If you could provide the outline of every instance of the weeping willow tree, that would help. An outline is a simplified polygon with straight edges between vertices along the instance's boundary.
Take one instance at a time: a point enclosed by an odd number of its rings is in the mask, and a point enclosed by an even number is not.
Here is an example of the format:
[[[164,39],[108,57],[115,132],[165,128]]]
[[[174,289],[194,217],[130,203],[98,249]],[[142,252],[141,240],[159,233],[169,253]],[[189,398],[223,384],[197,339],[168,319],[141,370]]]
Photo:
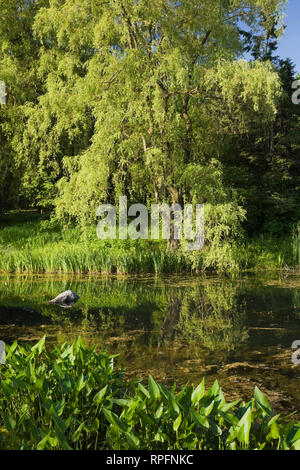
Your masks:
[[[60,219],[73,218],[85,223],[94,218],[96,206],[102,201],[112,202],[120,194],[127,194],[131,199],[173,203],[187,201],[218,203],[234,199],[234,195],[228,193],[222,182],[222,166],[219,158],[222,151],[222,137],[227,133],[247,132],[247,126],[255,119],[264,123],[274,119],[279,88],[278,77],[268,64],[250,63],[238,60],[242,43],[239,36],[239,22],[243,21],[253,29],[263,14],[267,23],[279,15],[284,2],[280,0],[233,0],[201,1],[189,0],[182,2],[116,0],[111,2],[98,2],[94,0],[50,0],[48,4],[38,10],[33,24],[34,37],[40,45],[37,71],[44,88],[37,102],[28,102],[21,108],[26,124],[21,142],[16,142],[16,150],[26,164],[24,184],[28,188],[39,188],[38,198],[45,203],[53,204],[57,187],[56,212]]]
[[[208,232],[217,236],[215,245],[237,233],[240,221],[246,216],[240,198],[224,184],[225,156],[235,152],[234,146],[228,150],[228,135],[247,135],[253,121],[260,122],[262,129],[275,119],[277,100],[281,92],[278,76],[269,63],[240,61],[243,43],[240,33],[241,21],[252,31],[261,27],[262,16],[266,31],[275,20],[279,23],[285,0],[187,0],[183,2],[158,0],[116,0],[108,2],[93,0],[0,0],[3,17],[0,27],[0,77],[8,86],[8,101],[5,109],[0,109],[1,152],[0,157],[0,182],[2,193],[25,198],[31,204],[53,207],[56,218],[62,221],[76,220],[84,225],[94,220],[96,207],[102,202],[114,203],[120,195],[127,195],[131,201],[165,203],[206,203],[208,220]]]

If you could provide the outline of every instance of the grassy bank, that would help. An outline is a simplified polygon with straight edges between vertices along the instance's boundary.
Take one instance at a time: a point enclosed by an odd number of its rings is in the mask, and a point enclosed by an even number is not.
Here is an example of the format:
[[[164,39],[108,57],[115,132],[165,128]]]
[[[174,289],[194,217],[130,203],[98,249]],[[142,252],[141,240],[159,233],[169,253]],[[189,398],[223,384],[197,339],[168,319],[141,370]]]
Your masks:
[[[201,251],[191,252],[181,249],[175,252],[171,252],[167,249],[165,241],[139,240],[97,240],[95,227],[89,227],[83,231],[77,227],[64,228],[41,219],[38,212],[30,212],[4,214],[0,218],[0,271],[5,272],[20,273],[24,272],[33,273],[118,273],[122,274],[133,273],[196,273],[202,271],[235,271],[252,269],[256,270],[297,269],[300,264],[300,233],[298,232],[284,238],[277,238],[265,236],[260,236],[246,242],[237,243],[228,241],[218,245],[207,246]]]
[[[0,368],[1,379],[0,394],[0,449],[27,449],[31,450],[60,449],[129,450],[133,449],[164,450],[181,449],[198,450],[273,449],[293,450],[300,449],[300,423],[273,414],[270,403],[256,386],[253,397],[248,403],[238,401],[227,403],[217,381],[209,390],[205,390],[204,380],[196,387],[188,385],[177,391],[175,384],[170,390],[158,383],[150,376],[146,386],[139,381],[127,382],[123,379],[123,372],[114,370],[114,357],[103,353],[97,353],[94,347],[87,348],[80,339],[71,345],[64,344],[51,350],[45,346],[45,337],[31,348],[19,346],[16,342],[7,349],[7,363]]]

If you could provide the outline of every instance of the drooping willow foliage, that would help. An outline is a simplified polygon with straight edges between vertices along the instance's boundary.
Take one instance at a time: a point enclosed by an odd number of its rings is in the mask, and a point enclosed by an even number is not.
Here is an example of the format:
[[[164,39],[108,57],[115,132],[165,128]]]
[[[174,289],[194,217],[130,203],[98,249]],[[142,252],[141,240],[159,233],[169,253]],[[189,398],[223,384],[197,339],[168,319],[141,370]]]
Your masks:
[[[217,205],[231,206],[241,222],[247,209],[249,225],[256,226],[251,219],[257,200],[256,174],[261,175],[262,165],[266,176],[264,187],[274,207],[285,195],[285,185],[278,196],[273,192],[277,180],[288,181],[293,158],[289,157],[284,163],[278,155],[269,168],[270,153],[277,153],[274,129],[282,96],[283,77],[263,55],[259,56],[256,36],[255,61],[240,60],[245,46],[240,24],[251,33],[260,31],[260,50],[282,31],[280,16],[285,2],[278,0],[185,1],[181,2],[116,0],[112,2],[69,0],[1,1],[0,50],[0,77],[7,85],[7,105],[0,108],[0,209],[21,206],[42,206],[51,208],[56,217],[62,221],[75,220],[84,225],[94,220],[96,207],[103,201],[113,203],[120,194],[126,194],[132,201],[170,203],[196,202]],[[294,218],[295,194],[284,202]]]

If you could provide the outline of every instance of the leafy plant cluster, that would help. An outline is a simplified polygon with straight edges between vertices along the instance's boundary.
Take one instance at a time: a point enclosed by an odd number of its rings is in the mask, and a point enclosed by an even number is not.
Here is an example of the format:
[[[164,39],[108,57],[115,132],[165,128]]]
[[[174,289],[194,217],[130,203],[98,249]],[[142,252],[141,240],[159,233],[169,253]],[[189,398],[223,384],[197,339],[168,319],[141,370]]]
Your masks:
[[[237,400],[228,404],[217,381],[206,391],[204,380],[196,387],[187,384],[178,392],[175,385],[170,389],[158,383],[149,375],[148,386],[142,385],[141,381],[127,382],[124,378],[124,371],[114,371],[114,356],[110,356],[105,352],[97,353],[94,347],[86,347],[79,337],[71,346],[65,343],[51,350],[45,346],[45,337],[33,346],[22,346],[16,342],[7,347],[7,365],[1,366],[0,405],[0,449],[110,449],[119,450],[146,449],[155,450],[190,449],[259,449],[300,449],[300,423],[273,414],[272,408],[263,393],[256,386],[253,398],[247,403]]]

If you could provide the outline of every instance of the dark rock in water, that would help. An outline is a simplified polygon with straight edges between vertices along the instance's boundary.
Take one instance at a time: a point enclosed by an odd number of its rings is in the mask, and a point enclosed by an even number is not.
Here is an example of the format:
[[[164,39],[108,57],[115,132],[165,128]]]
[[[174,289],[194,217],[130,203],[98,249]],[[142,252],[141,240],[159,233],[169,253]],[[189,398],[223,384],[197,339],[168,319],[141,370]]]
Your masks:
[[[79,296],[74,292],[70,290],[69,290],[60,294],[55,298],[48,302],[56,304],[64,308],[70,308],[76,303],[79,298]]]

